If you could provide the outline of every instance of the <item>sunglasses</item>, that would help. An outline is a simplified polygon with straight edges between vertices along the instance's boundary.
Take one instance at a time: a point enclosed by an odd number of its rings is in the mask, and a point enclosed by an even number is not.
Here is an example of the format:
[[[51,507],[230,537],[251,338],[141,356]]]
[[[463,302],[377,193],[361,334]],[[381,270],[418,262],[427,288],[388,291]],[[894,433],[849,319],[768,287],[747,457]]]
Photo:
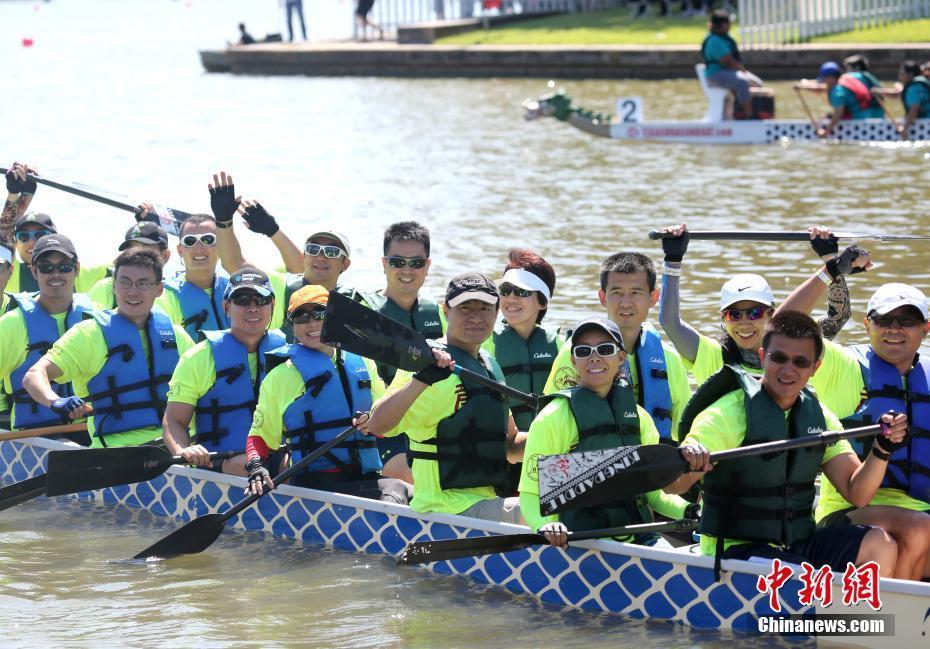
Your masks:
[[[311,321],[324,321],[326,313],[326,308],[318,308],[311,311],[309,310],[301,310],[291,316],[290,320],[292,324],[306,324]]]
[[[808,369],[813,365],[814,361],[806,357],[802,356],[789,357],[788,355],[783,352],[778,351],[766,353],[771,362],[779,365],[783,365],[789,362],[797,368],[800,369]]]
[[[620,345],[608,342],[599,344],[595,346],[584,344],[575,345],[572,349],[572,355],[578,358],[588,358],[594,353],[601,357],[609,357],[617,354],[621,349]]]
[[[412,269],[420,269],[424,268],[428,260],[422,257],[409,257],[411,258],[396,256],[386,258],[390,266],[394,268],[403,268],[408,266]]]
[[[890,328],[896,325],[901,328],[910,328],[915,326],[924,324],[925,320],[913,315],[898,316],[880,315],[876,315],[869,318],[874,325],[883,328]]]
[[[520,298],[529,298],[536,292],[512,286],[513,285],[506,284],[501,286],[499,290],[501,296],[506,297],[510,296],[512,294]]]
[[[17,242],[25,243],[31,240],[37,240],[42,237],[53,233],[49,230],[45,229],[29,231],[17,231],[15,235]]]
[[[322,253],[326,258],[337,259],[341,256],[347,256],[345,252],[337,246],[329,245],[323,245],[312,243],[306,243],[304,250],[305,253],[311,256],[318,256]]]
[[[241,307],[248,307],[253,306],[262,307],[270,305],[274,299],[273,296],[262,296],[256,293],[239,293],[231,297],[230,300],[234,305]]]
[[[48,263],[39,263],[34,266],[40,274],[51,274],[56,272],[62,274],[70,273],[75,270],[75,264],[70,262],[63,262],[58,264]]]
[[[215,245],[218,237],[212,233],[198,234],[200,235],[192,234],[184,235],[180,240],[181,245],[187,248],[192,248],[197,245],[198,242],[203,244],[204,246],[211,247]]]
[[[745,309],[726,309],[721,312],[724,320],[728,322],[737,322],[743,319],[744,314],[748,320],[753,321],[761,319],[771,307],[761,306]]]

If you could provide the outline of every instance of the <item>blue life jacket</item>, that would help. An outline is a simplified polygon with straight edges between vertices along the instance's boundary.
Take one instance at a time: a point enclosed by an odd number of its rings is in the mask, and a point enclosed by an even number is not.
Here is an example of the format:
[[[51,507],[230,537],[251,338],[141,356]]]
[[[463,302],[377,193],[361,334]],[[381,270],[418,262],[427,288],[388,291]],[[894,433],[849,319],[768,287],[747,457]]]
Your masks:
[[[875,423],[888,409],[907,414],[909,428],[908,445],[892,453],[881,487],[899,489],[916,499],[930,503],[930,431],[927,427],[930,423],[930,362],[920,359],[907,374],[907,388],[905,389],[902,377],[895,367],[875,354],[870,345],[857,345],[852,347],[860,364],[867,397],[854,414],[842,420],[845,427],[853,427]],[[850,440],[861,457],[865,457],[871,449],[860,440]]]
[[[672,440],[672,401],[664,350],[660,335],[649,325],[643,325],[641,333],[634,349],[638,386],[638,402],[652,417],[662,440]],[[631,376],[629,368],[629,356],[627,357],[625,369],[628,377]]]
[[[283,416],[284,434],[291,453],[292,463],[298,461],[333,438],[352,424],[353,413],[370,411],[372,404],[370,375],[362,358],[352,353],[338,351],[335,363],[324,353],[293,343],[272,353],[286,355],[300,373],[306,391],[286,409]],[[383,468],[375,438],[356,432],[309,466],[307,472],[338,471],[361,475],[380,472]]]
[[[267,372],[266,354],[285,344],[284,335],[276,329],[267,332],[258,345],[256,376],[254,385],[249,371],[248,350],[229,330],[204,332],[213,356],[216,372],[216,379],[213,385],[198,401],[195,410],[195,422],[198,442],[209,451],[243,451],[251,425],[260,385]]]
[[[111,310],[96,313],[94,316],[104,337],[107,348],[107,359],[100,371],[88,383],[88,401],[93,405],[95,434],[106,447],[106,435],[161,425],[166,403],[168,384],[179,358],[177,343],[171,321],[162,312],[152,311],[146,324],[149,354],[143,350],[141,333],[131,321]]]
[[[216,273],[211,296],[203,289],[180,278],[164,281],[165,288],[175,293],[179,301],[184,319],[181,324],[195,342],[204,341],[203,331],[217,331],[229,328],[229,323],[223,308],[223,297],[229,277]]]
[[[67,419],[34,401],[22,385],[24,375],[52,346],[59,337],[57,321],[37,303],[33,295],[22,293],[14,297],[21,311],[24,320],[28,341],[27,354],[23,362],[11,373],[9,378],[13,405],[14,420],[17,428],[30,428],[61,423]],[[95,309],[85,294],[75,294],[70,308],[65,319],[65,331],[92,315]],[[52,389],[61,397],[73,396],[72,384],[53,384]]]

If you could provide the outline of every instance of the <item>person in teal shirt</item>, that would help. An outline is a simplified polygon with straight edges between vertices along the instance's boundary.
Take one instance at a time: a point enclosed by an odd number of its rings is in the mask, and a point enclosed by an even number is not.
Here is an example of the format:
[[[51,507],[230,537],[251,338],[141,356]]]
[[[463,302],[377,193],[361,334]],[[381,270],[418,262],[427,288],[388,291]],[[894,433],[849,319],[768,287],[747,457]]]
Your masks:
[[[709,33],[702,43],[701,51],[706,67],[705,76],[709,85],[725,88],[733,92],[745,115],[752,116],[753,112],[750,87],[760,87],[764,84],[761,79],[747,70],[743,64],[737,44],[729,34],[731,24],[729,12],[721,9],[713,12],[709,24]]]
[[[905,112],[904,121],[896,127],[902,139],[908,139],[908,131],[916,119],[930,118],[930,79],[922,75],[920,66],[912,60],[907,60],[902,63],[899,73],[899,80],[903,86],[901,96]]]

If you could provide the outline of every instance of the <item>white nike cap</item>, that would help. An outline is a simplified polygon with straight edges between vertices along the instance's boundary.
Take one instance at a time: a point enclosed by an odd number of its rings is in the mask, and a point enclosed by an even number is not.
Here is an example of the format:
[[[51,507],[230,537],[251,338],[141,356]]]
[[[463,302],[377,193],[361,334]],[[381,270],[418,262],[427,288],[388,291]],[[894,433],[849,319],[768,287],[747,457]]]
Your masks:
[[[740,274],[734,276],[723,285],[720,296],[720,310],[724,310],[733,304],[742,301],[751,301],[770,306],[774,305],[773,292],[765,279],[758,274]]]
[[[867,312],[870,316],[873,312],[879,315],[884,315],[902,306],[913,306],[919,310],[924,320],[928,319],[927,299],[923,292],[913,286],[901,283],[888,283],[881,286],[868,301]]]

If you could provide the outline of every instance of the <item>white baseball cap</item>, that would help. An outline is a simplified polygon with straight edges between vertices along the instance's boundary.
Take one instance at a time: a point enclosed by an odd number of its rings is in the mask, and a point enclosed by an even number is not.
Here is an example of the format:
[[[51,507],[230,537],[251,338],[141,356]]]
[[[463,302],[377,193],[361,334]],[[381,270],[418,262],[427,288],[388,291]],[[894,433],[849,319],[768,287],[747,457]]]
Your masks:
[[[745,300],[757,302],[769,306],[774,306],[773,292],[765,279],[758,274],[739,274],[734,276],[723,285],[720,295],[720,310],[724,310],[733,304]]]
[[[871,315],[874,311],[878,315],[884,315],[902,306],[913,306],[919,310],[924,320],[928,319],[927,299],[923,292],[913,286],[901,283],[888,283],[883,285],[873,294],[868,303],[867,314]]]

